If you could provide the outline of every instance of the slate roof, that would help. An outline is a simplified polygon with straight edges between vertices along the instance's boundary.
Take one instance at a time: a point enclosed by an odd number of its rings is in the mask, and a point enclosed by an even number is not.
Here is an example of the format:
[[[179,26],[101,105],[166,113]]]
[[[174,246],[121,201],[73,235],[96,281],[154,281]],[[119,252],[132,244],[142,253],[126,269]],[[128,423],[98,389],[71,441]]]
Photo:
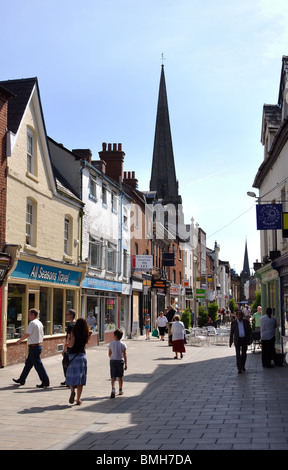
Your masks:
[[[12,97],[8,102],[8,130],[16,134],[28,102],[30,98],[35,83],[38,87],[38,82],[36,77],[33,78],[21,79],[14,80],[0,81],[0,86],[2,86],[15,95],[15,97]]]

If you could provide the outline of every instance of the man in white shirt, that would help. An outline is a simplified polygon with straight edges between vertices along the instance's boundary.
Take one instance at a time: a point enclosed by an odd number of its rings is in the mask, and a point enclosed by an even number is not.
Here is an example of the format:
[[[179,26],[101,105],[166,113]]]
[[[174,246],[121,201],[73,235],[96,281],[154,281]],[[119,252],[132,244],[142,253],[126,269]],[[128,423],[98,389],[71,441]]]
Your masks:
[[[270,363],[275,353],[275,329],[277,325],[277,321],[276,321],[275,317],[272,317],[272,309],[269,307],[267,307],[265,315],[261,317],[260,322],[260,328],[262,351],[262,364],[264,368],[270,368],[274,366]]]
[[[42,345],[44,333],[43,330],[43,325],[38,318],[38,311],[33,308],[28,311],[28,318],[30,322],[28,325],[26,332],[16,343],[21,343],[27,339],[29,351],[28,356],[25,362],[25,365],[19,379],[13,379],[13,381],[19,385],[24,385],[27,377],[29,373],[33,366],[34,366],[38,374],[42,384],[36,386],[39,388],[44,388],[49,386],[50,382],[48,376],[41,360]]]

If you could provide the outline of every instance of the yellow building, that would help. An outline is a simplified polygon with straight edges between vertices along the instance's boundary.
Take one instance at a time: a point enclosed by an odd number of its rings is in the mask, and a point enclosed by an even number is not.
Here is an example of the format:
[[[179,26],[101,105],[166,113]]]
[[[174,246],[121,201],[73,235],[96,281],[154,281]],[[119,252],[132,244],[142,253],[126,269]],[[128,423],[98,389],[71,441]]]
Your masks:
[[[85,276],[86,268],[80,261],[81,221],[83,210],[83,203],[69,188],[53,168],[50,158],[37,78],[28,79],[7,81],[0,84],[16,95],[8,105],[7,153],[8,157],[7,188],[6,251],[12,257],[11,267],[4,284],[2,315],[1,356],[3,366],[24,360],[26,351],[25,345],[15,345],[16,340],[25,332],[28,320],[28,309],[34,307],[40,310],[40,319],[44,326],[44,334],[43,357],[60,351],[64,339],[66,315],[67,308],[73,308],[80,313],[81,283]]]

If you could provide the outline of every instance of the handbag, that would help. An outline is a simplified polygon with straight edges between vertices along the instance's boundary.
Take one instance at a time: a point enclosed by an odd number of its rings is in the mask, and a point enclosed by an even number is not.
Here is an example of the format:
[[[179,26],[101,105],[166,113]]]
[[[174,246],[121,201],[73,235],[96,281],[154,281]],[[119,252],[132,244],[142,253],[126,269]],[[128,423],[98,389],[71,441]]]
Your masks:
[[[152,333],[152,337],[153,336],[158,338],[158,330],[155,328],[154,328]]]
[[[63,364],[64,368],[68,368],[68,367],[70,364],[79,353],[77,353],[70,361],[69,358],[69,353],[65,352],[63,358]]]

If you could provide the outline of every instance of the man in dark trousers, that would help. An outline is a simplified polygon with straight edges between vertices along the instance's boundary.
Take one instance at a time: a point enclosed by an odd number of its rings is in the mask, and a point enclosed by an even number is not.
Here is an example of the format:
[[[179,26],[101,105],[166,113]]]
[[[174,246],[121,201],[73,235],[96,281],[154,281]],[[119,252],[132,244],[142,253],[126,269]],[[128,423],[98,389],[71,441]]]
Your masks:
[[[236,353],[236,362],[239,374],[246,371],[245,366],[247,354],[247,348],[252,342],[252,330],[249,321],[243,318],[243,312],[239,310],[236,313],[236,319],[232,321],[231,325],[229,346],[231,347],[234,342]]]
[[[166,315],[168,322],[168,346],[172,346],[172,332],[171,327],[172,329],[172,323],[175,313],[176,313],[171,304],[170,307]]]
[[[13,379],[13,381],[19,385],[24,385],[27,377],[29,373],[33,366],[34,366],[36,370],[41,381],[41,384],[36,386],[39,388],[44,388],[49,387],[50,381],[41,359],[42,346],[44,334],[43,325],[38,318],[39,312],[34,307],[28,311],[28,315],[29,323],[26,332],[17,342],[18,344],[21,343],[27,339],[28,345],[28,355],[23,369],[19,379]]]

